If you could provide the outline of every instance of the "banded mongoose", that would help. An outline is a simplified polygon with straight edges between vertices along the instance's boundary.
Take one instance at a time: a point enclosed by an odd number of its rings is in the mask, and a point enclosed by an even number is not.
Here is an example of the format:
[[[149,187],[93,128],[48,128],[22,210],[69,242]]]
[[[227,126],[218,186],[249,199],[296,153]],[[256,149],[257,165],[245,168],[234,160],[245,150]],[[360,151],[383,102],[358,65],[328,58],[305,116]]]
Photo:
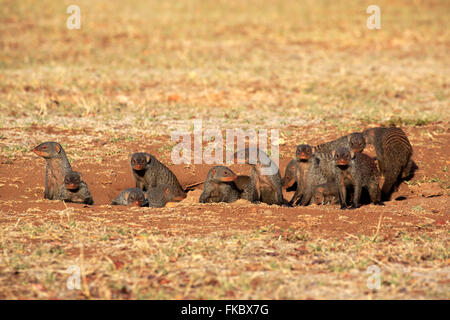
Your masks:
[[[287,190],[288,192],[291,187],[297,187],[297,173],[299,169],[298,167],[297,160],[293,158],[287,165],[285,169],[285,173],[283,178],[282,179],[282,188]]]
[[[257,148],[246,148],[235,152],[234,157],[240,161],[245,160],[245,164],[251,164],[250,184],[248,187],[248,191],[246,200],[253,202],[263,202],[269,204],[275,204],[280,205],[287,204],[283,197],[282,191],[281,176],[278,166],[274,163],[266,153]]]
[[[111,205],[117,205],[134,206],[143,207],[148,205],[148,204],[145,193],[140,189],[138,188],[130,188],[123,190],[113,201],[112,199]]]
[[[146,193],[146,198],[148,202],[148,207],[160,208],[164,207],[168,202],[172,202],[181,201],[187,197],[185,193],[181,194],[177,194],[177,190],[172,187],[174,186],[164,185],[159,185],[155,187],[150,189]]]
[[[82,181],[79,172],[72,171],[65,175],[63,184],[60,189],[60,196],[59,194],[60,199],[67,202],[80,203],[91,205],[94,203],[93,199],[89,191],[86,182]]]
[[[346,200],[347,196],[347,185],[353,185],[353,205],[349,208],[354,209],[360,206],[359,202],[361,194],[362,188],[366,188],[368,191],[372,202],[377,205],[382,205],[379,184],[379,177],[380,175],[375,162],[370,156],[362,153],[356,153],[345,147],[339,147],[333,154],[335,165],[335,182],[339,192],[339,201],[342,209],[347,209],[347,204]]]
[[[339,203],[339,191],[337,188],[335,181],[334,180],[326,183],[315,186],[312,193],[313,194],[313,198],[312,199],[313,203],[318,204],[324,205],[325,204],[334,204]]]
[[[33,152],[39,156],[43,157],[46,161],[46,168],[45,185],[44,198],[47,199],[54,200],[59,199],[60,188],[63,183],[65,175],[72,171],[70,164],[66,155],[62,147],[59,143],[55,142],[44,142],[34,148]]]
[[[348,147],[351,151],[360,153],[365,149],[366,143],[363,134],[358,132],[353,133],[342,137],[336,140],[318,145],[314,147],[314,155],[318,160],[320,171],[327,181],[330,181],[334,179],[334,165],[332,153],[339,147]]]
[[[134,153],[131,158],[131,164],[132,170],[136,183],[136,187],[144,191],[147,191],[151,188],[161,185],[169,185],[175,190],[177,194],[185,194],[185,193],[174,173],[152,155],[147,153]]]
[[[297,189],[289,204],[295,205],[297,204],[308,205],[313,195],[314,186],[327,182],[327,178],[321,170],[320,165],[321,159],[315,156],[315,149],[309,145],[303,144],[296,147],[296,158],[299,170],[298,173],[298,178]]]
[[[384,182],[381,190],[383,200],[389,200],[394,188],[396,188],[401,178],[405,179],[410,176],[414,163],[411,158],[413,153],[412,147],[406,135],[402,129],[395,127],[383,128],[385,127],[369,128],[363,132],[366,142],[374,146],[380,171],[384,178]]]
[[[204,203],[233,202],[240,198],[240,192],[234,183],[238,176],[230,169],[224,166],[213,166],[209,171],[206,180],[204,184],[204,190],[200,197],[199,202]]]

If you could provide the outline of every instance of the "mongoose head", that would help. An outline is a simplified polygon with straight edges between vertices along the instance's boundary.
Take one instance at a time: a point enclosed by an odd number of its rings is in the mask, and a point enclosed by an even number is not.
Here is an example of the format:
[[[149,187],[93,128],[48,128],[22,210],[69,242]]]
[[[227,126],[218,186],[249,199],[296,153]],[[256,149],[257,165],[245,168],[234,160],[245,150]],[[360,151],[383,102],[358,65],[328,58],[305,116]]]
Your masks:
[[[312,157],[313,153],[313,149],[310,145],[302,144],[303,145],[298,145],[296,149],[296,157],[297,161],[307,161]]]
[[[132,169],[139,171],[145,169],[146,166],[149,162],[150,164],[151,159],[150,155],[145,153],[134,153],[131,158],[131,163]]]
[[[132,190],[127,192],[124,196],[129,206],[136,206],[141,207],[145,205],[146,201],[144,192],[138,189],[134,189]]]
[[[64,185],[67,190],[75,190],[79,189],[79,187],[81,180],[80,174],[77,172],[72,171],[72,172],[69,173],[65,175],[64,180]]]
[[[231,182],[235,180],[236,180],[237,176],[232,170],[224,166],[216,166],[210,169],[211,173],[211,176],[213,180],[221,182]]]
[[[181,201],[186,198],[186,194],[184,193],[181,194],[169,186],[164,186],[164,195],[168,202],[177,201]]]
[[[295,168],[293,163],[289,163],[285,171],[285,175],[282,182],[282,187],[286,189],[290,188],[295,182]]]
[[[348,140],[351,151],[356,152],[362,152],[366,146],[366,142],[363,134],[361,133],[353,133],[349,136]]]
[[[377,128],[369,128],[371,129],[367,129],[362,132],[363,136],[365,140],[366,144],[374,144],[375,134],[375,129]]]
[[[336,166],[346,166],[350,165],[350,162],[352,158],[353,158],[355,153],[348,148],[346,147],[340,147],[333,151],[332,153]]]
[[[317,187],[314,194],[313,198],[313,202],[316,204],[323,204],[324,200],[325,200],[324,195],[324,188],[322,187]]]
[[[39,156],[43,157],[47,159],[59,157],[61,152],[62,148],[60,144],[56,142],[44,142],[34,148],[32,151]]]

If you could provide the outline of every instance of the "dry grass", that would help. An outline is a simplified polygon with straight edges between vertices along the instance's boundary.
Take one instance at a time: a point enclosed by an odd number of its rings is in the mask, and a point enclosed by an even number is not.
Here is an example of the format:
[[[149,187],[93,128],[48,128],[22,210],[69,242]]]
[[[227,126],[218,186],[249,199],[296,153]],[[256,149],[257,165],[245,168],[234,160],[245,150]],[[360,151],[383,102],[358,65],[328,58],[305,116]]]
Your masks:
[[[417,137],[417,143],[431,145],[439,135],[449,130],[449,90],[450,8],[448,1],[380,1],[382,30],[372,31],[366,28],[366,1],[230,0],[96,1],[78,0],[82,16],[82,30],[66,30],[66,7],[74,1],[0,0],[0,139],[2,166],[36,158],[27,151],[42,140],[57,140],[72,147],[70,154],[72,163],[102,163],[119,155],[126,158],[128,144],[139,145],[148,140],[163,156],[168,156],[167,134],[176,126],[192,127],[192,119],[204,118],[204,126],[233,127],[281,128],[284,140],[300,142],[312,136],[321,138],[377,124],[395,124],[410,128],[434,123],[434,127],[420,132],[430,138]],[[281,231],[268,225],[251,232],[230,230],[198,236],[162,233],[158,230],[111,218],[109,207],[95,217],[84,217],[82,209],[71,208],[44,212],[31,207],[13,220],[9,209],[15,203],[0,198],[0,298],[83,298],[168,299],[201,298],[221,299],[386,298],[449,298],[448,228],[399,234],[390,240],[381,237],[386,219],[380,220],[380,229],[369,236],[343,234],[341,238],[331,239],[299,229]],[[82,267],[82,290],[67,290],[65,270],[72,264]],[[374,263],[382,269],[382,285],[379,291],[368,290],[366,268]],[[448,188],[448,162],[436,174]],[[0,192],[5,184],[20,186],[22,182],[9,177],[1,177]],[[32,193],[40,195],[40,188],[33,186]],[[164,218],[167,211],[154,213]],[[36,128],[52,128],[44,133]],[[314,222],[304,222],[312,228]]]
[[[3,255],[0,259],[2,270],[0,277],[1,298],[35,298],[190,299],[299,299],[332,297],[337,299],[386,298],[450,298],[448,288],[448,268],[447,233],[443,230],[412,235],[404,232],[399,233],[389,241],[373,241],[373,237],[345,235],[338,239],[312,238],[307,234],[292,230],[281,230],[270,227],[257,229],[252,232],[217,233],[194,237],[187,235],[180,237],[168,236],[157,229],[149,230],[131,222],[106,226],[107,213],[86,221],[81,220],[82,210],[69,209],[41,215],[60,215],[60,222],[46,222],[39,224],[21,220],[2,228],[1,241]],[[368,290],[366,284],[368,277],[366,270],[369,265],[378,265],[381,270],[381,290]],[[65,284],[69,276],[66,271],[72,265],[80,267],[82,272],[81,290],[68,290]]]

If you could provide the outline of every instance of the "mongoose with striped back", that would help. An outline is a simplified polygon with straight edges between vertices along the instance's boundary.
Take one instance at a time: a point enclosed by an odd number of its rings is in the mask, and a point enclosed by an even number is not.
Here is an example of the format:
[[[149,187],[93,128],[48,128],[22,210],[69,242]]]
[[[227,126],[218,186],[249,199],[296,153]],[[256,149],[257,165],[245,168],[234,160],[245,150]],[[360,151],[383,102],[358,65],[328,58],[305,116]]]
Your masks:
[[[132,171],[136,184],[136,188],[146,191],[159,185],[167,185],[172,187],[173,193],[176,196],[182,196],[186,197],[186,194],[174,173],[167,167],[152,155],[147,153],[140,152],[138,153],[134,153],[131,158],[131,163]]]
[[[160,208],[164,207],[169,202],[176,202],[181,201],[187,196],[177,193],[177,190],[174,190],[173,186],[162,184],[150,189],[146,192],[146,198],[148,202],[148,207]]]
[[[409,177],[413,168],[414,164],[411,158],[413,153],[411,145],[406,135],[402,129],[395,127],[390,127],[386,128],[382,127],[368,129],[363,132],[366,142],[374,146],[380,171],[384,178],[384,182],[381,190],[383,200],[389,200],[393,190],[397,187],[400,180]]]

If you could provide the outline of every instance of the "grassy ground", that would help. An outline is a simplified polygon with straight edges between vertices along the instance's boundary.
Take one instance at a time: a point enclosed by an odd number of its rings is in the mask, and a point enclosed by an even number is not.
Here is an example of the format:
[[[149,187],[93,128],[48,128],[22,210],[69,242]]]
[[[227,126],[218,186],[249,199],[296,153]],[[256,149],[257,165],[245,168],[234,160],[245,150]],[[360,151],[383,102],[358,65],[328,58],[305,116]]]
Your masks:
[[[156,299],[191,298],[293,299],[314,298],[449,298],[448,217],[448,168],[450,69],[448,54],[450,48],[449,1],[376,1],[381,10],[381,31],[366,28],[366,1],[237,1],[170,1],[64,1],[0,0],[0,225],[0,298],[145,298]],[[28,150],[44,140],[57,140],[66,148],[72,163],[88,171],[95,165],[103,180],[90,180],[88,185],[118,186],[116,174],[128,180],[127,154],[144,146],[168,163],[172,144],[167,136],[176,127],[192,128],[192,119],[204,119],[204,127],[235,128],[277,128],[286,144],[281,149],[284,160],[292,156],[295,144],[303,142],[317,143],[356,130],[379,124],[403,126],[411,138],[420,167],[425,168],[411,184],[438,181],[445,192],[441,200],[417,200],[395,209],[400,212],[382,223],[380,237],[376,239],[378,215],[372,217],[370,228],[335,234],[332,225],[315,228],[323,213],[311,208],[280,212],[284,220],[300,211],[300,225],[275,226],[263,217],[259,226],[250,225],[242,230],[234,230],[236,207],[192,205],[163,209],[149,215],[149,221],[137,227],[119,215],[138,214],[134,209],[116,211],[105,205],[86,215],[86,209],[42,200],[42,165]],[[183,214],[207,216],[216,211],[230,212],[231,225],[206,218],[205,232],[183,233]],[[66,270],[71,265],[82,266],[81,290],[66,290]],[[81,9],[81,30],[66,29],[66,7],[76,3]],[[367,290],[367,266],[374,264],[382,268],[381,290]],[[151,225],[153,214],[156,219],[178,222],[178,232]],[[407,221],[408,231],[401,231],[402,217],[413,214],[417,218],[424,216],[424,223]],[[200,180],[193,167],[177,168],[189,171],[194,182]],[[22,196],[10,196],[14,188],[25,191]],[[395,233],[390,231],[388,222],[397,222]],[[349,218],[357,225],[362,223],[357,216]],[[324,214],[337,215],[335,208]],[[394,209],[387,204],[386,215]]]

